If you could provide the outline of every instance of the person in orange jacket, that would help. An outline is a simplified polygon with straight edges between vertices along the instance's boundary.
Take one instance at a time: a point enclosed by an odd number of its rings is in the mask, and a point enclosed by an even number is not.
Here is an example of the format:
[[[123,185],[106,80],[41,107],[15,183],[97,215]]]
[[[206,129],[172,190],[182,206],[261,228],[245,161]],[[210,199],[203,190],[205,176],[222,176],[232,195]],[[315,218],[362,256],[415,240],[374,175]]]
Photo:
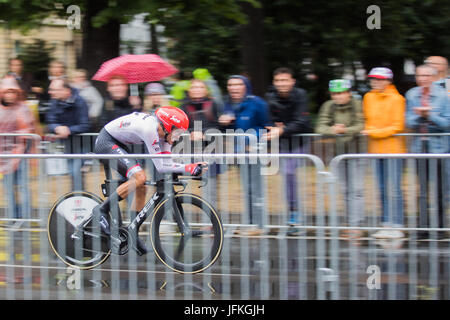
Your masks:
[[[406,145],[403,137],[398,137],[393,135],[403,132],[405,125],[405,114],[406,106],[404,97],[400,95],[396,88],[392,83],[393,73],[389,68],[379,67],[371,70],[368,76],[370,80],[371,91],[364,95],[363,102],[363,111],[365,118],[365,128],[361,133],[368,136],[368,153],[406,153]],[[401,231],[389,229],[389,227],[396,227],[398,228],[403,226],[403,199],[401,187],[402,173],[403,168],[402,159],[376,159],[376,172],[382,207],[382,225],[386,228],[371,235],[376,238],[402,238],[404,235]],[[391,193],[388,193],[388,187],[390,183],[393,187]]]

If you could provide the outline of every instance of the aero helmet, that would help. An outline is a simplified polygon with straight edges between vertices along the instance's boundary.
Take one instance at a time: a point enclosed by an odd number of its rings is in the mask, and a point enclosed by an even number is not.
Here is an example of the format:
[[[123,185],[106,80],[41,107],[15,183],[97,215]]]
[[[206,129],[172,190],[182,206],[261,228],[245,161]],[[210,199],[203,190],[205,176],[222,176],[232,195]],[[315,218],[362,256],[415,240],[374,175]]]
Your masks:
[[[183,130],[187,130],[189,126],[189,121],[188,117],[185,112],[180,109],[176,107],[170,106],[165,106],[157,109],[155,112],[156,117],[162,122],[163,126],[167,133],[171,133],[173,126]]]

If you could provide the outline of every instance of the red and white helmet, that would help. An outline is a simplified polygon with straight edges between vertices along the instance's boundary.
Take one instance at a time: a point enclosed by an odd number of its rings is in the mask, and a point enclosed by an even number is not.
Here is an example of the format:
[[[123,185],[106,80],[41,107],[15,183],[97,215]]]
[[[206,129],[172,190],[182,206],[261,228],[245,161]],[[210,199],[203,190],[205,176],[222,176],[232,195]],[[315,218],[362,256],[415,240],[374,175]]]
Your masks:
[[[176,107],[170,106],[165,106],[157,109],[155,112],[156,117],[162,122],[165,129],[167,133],[171,133],[173,126],[182,130],[187,130],[189,126],[189,121],[188,117],[184,111]]]

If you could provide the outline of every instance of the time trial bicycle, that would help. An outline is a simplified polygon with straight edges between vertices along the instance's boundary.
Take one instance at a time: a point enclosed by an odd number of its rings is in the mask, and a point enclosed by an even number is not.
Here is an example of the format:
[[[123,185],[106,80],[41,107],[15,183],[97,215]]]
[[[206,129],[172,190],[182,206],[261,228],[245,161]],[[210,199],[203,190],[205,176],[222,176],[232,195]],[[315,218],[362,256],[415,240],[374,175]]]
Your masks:
[[[60,260],[68,265],[82,269],[90,269],[100,266],[113,254],[124,255],[128,253],[130,247],[142,255],[136,247],[136,238],[139,228],[146,219],[150,218],[150,241],[153,249],[158,259],[169,268],[179,273],[196,273],[204,271],[216,262],[220,255],[223,246],[224,236],[223,226],[217,210],[203,198],[195,194],[184,192],[189,180],[200,180],[204,182],[203,187],[207,182],[207,177],[183,177],[177,174],[170,174],[165,179],[154,182],[147,181],[146,185],[156,186],[156,191],[149,199],[143,208],[127,226],[123,226],[119,205],[113,212],[114,218],[110,212],[109,217],[111,229],[111,237],[99,231],[99,226],[95,225],[92,215],[92,209],[102,202],[101,198],[91,192],[83,191],[76,191],[65,194],[56,201],[50,211],[48,219],[47,230],[50,246]],[[105,166],[106,179],[102,187],[102,192],[105,197],[109,195],[112,186],[117,186],[127,180],[112,180],[110,167]],[[182,186],[181,190],[176,191],[175,186]]]

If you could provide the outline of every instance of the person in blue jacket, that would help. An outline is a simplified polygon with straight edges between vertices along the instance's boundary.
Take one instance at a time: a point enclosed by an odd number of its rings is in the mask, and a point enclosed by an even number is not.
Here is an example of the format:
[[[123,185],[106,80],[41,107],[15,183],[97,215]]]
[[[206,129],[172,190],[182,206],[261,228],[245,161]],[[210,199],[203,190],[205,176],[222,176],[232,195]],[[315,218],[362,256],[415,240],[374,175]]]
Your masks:
[[[228,96],[226,98],[222,115],[219,120],[222,125],[229,128],[247,130],[252,129],[256,130],[256,134],[259,138],[259,129],[265,129],[265,127],[271,125],[270,116],[267,103],[261,98],[252,94],[252,88],[250,82],[245,76],[237,75],[229,76],[227,83]]]
[[[61,139],[65,144],[65,153],[83,153],[82,151],[71,147],[79,144],[72,144],[73,135],[89,132],[90,128],[87,104],[79,94],[77,89],[71,88],[66,79],[55,79],[50,83],[49,92],[51,98],[49,111],[46,114],[46,120],[48,131],[54,134],[56,139]],[[80,174],[82,163],[79,159],[69,159],[68,163],[71,176],[72,176],[72,188],[78,190],[83,190],[83,185],[82,178]]]
[[[261,134],[266,127],[272,125],[267,103],[261,98],[252,94],[252,89],[249,81],[246,77],[239,75],[234,75],[229,77],[227,84],[227,88],[228,94],[225,100],[223,113],[219,118],[219,123],[222,127],[237,130],[246,134],[255,135],[258,142]],[[259,163],[255,163],[255,159],[246,159],[245,164],[240,166],[240,171],[243,189],[246,194],[246,209],[248,212],[248,219],[247,223],[257,225],[257,227],[247,230],[247,235],[258,235],[262,233],[264,204],[263,197],[263,180],[261,174],[261,167]],[[238,138],[236,142],[236,152],[240,153],[249,152],[256,152],[254,143],[254,139],[246,137],[244,143]]]
[[[441,134],[450,132],[450,106],[447,92],[440,86],[433,83],[433,78],[436,74],[436,70],[429,65],[421,65],[416,68],[416,80],[417,86],[406,92],[406,126],[415,133],[422,134],[413,138],[410,144],[410,153],[426,153],[443,154],[449,152],[449,136]],[[446,223],[445,213],[448,193],[449,169],[449,161],[445,159],[438,159],[434,161],[427,159],[417,159],[417,169],[419,181],[419,228],[435,227],[444,228]],[[427,239],[430,233],[426,231],[419,231],[418,238]],[[445,232],[439,232],[438,237],[446,237]],[[433,202],[437,210],[430,210],[430,206]],[[431,186],[430,181],[434,181],[435,185],[431,191]],[[437,212],[437,217],[432,217],[433,212]],[[436,195],[435,199],[432,194]]]

